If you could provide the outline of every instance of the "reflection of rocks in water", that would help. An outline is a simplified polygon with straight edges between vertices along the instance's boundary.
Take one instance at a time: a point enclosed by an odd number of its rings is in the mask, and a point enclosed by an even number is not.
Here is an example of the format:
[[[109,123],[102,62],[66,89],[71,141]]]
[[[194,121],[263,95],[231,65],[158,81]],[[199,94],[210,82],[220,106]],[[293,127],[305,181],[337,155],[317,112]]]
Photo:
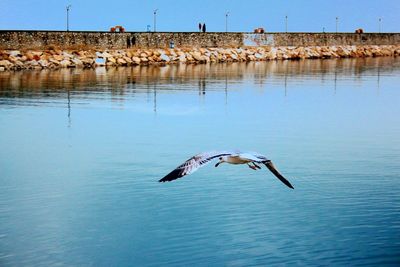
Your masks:
[[[191,65],[180,64],[161,66],[146,66],[124,67],[117,68],[113,67],[90,69],[67,69],[32,71],[0,72],[0,97],[34,97],[35,93],[48,94],[52,97],[65,94],[65,90],[70,90],[72,96],[77,93],[82,94],[93,92],[109,92],[114,95],[122,95],[130,92],[134,93],[138,90],[136,85],[158,83],[157,90],[199,90],[200,94],[205,94],[206,88],[206,83],[212,82],[214,89],[224,90],[226,82],[233,83],[238,80],[248,79],[257,84],[276,81],[277,82],[285,77],[288,83],[308,76],[324,78],[335,75],[339,77],[344,76],[357,78],[366,73],[375,73],[379,70],[381,75],[392,70],[399,60],[391,57],[383,57],[379,58],[336,59],[289,61],[245,62],[232,63]],[[171,86],[162,86],[174,84]]]

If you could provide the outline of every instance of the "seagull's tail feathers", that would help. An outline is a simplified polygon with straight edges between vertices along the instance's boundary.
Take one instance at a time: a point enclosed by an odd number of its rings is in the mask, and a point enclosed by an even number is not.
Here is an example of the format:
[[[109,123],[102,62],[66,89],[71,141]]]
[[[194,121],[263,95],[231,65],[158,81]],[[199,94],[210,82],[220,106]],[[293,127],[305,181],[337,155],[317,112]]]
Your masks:
[[[287,186],[292,189],[294,189],[294,188],[290,182],[285,178],[281,175],[281,174],[276,168],[272,162],[273,161],[268,160],[263,162],[266,167],[282,182]]]

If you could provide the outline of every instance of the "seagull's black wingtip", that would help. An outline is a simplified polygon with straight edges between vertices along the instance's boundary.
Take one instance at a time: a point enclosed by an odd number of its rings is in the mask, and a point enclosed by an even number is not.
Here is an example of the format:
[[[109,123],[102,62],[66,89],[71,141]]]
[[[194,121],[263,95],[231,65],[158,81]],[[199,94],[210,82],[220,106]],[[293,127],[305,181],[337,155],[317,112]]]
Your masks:
[[[171,172],[161,179],[160,178],[159,182],[169,182],[177,179],[183,176],[181,170],[177,169],[176,169],[172,171]]]
[[[292,189],[294,189],[293,185],[285,178],[283,177],[275,167],[273,163],[270,161],[266,161],[264,162],[263,162],[268,169],[283,183],[288,187]]]

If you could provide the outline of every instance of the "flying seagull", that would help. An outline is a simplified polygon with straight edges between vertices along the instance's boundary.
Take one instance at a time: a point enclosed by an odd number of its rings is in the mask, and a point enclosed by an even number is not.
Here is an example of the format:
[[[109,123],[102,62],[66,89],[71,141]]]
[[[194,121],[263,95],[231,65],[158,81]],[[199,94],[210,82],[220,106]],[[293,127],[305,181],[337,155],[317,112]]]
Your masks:
[[[261,168],[258,164],[263,164],[283,183],[290,188],[294,189],[290,182],[280,174],[280,173],[275,167],[271,160],[260,154],[253,152],[233,152],[215,151],[209,152],[201,153],[192,157],[176,168],[164,177],[158,181],[161,182],[167,182],[175,180],[184,176],[192,173],[196,171],[201,167],[209,163],[213,160],[218,158],[220,160],[215,165],[216,168],[222,163],[226,162],[232,164],[247,164],[251,169],[256,170]]]

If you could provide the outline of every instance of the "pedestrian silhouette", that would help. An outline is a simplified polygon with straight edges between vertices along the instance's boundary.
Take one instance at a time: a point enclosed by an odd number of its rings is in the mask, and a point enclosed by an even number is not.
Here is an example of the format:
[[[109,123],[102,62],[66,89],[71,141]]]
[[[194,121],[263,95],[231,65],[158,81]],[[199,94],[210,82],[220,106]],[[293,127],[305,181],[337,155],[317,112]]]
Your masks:
[[[198,24],[199,32],[203,31],[202,30],[202,24],[200,23]]]
[[[202,28],[203,33],[207,32],[206,31],[206,25],[204,22]]]

